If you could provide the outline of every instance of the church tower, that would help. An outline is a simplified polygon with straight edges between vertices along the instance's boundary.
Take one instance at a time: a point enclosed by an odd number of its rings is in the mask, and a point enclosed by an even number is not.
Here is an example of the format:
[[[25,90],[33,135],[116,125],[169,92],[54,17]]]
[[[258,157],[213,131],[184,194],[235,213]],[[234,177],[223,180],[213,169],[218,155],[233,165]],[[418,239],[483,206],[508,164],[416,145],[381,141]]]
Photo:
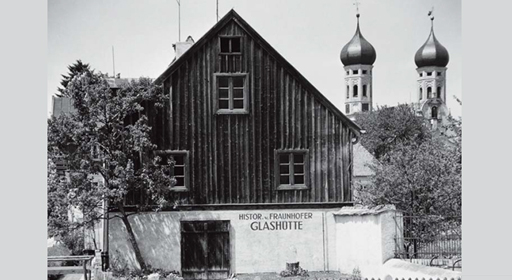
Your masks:
[[[417,111],[426,118],[429,119],[434,129],[440,123],[449,112],[446,106],[446,67],[449,61],[449,55],[447,49],[441,45],[435,36],[434,31],[434,17],[431,10],[429,14],[431,21],[431,27],[430,34],[427,40],[419,49],[415,55],[415,63],[418,68],[416,69],[418,74],[417,83]]]
[[[357,112],[372,111],[373,93],[372,74],[373,64],[376,59],[376,52],[373,46],[362,36],[359,25],[360,15],[358,11],[356,15],[357,21],[357,26],[355,34],[351,40],[342,48],[340,56],[342,62],[344,66],[345,74],[345,115],[350,116]]]

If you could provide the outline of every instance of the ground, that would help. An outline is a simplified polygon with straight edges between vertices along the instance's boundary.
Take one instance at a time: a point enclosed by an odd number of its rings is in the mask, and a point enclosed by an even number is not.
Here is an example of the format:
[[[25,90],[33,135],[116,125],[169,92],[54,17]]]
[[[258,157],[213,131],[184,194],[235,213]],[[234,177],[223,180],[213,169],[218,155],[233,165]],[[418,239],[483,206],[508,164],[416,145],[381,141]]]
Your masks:
[[[337,271],[308,271],[309,277],[302,277],[298,276],[294,277],[280,277],[278,273],[261,273],[241,274],[237,274],[236,277],[239,280],[273,280],[278,279],[287,280],[291,280],[322,279],[334,279],[341,280],[350,279],[351,275],[343,274]]]

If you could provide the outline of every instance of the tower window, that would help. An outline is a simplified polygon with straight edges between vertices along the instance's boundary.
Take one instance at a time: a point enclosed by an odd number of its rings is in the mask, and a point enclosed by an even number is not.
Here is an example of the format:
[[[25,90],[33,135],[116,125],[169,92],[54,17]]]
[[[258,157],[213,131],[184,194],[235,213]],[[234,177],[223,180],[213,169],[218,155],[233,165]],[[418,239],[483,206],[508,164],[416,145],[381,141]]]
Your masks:
[[[346,91],[347,89],[346,94],[347,99],[349,99],[349,95],[350,87],[347,85]]]
[[[355,85],[353,87],[353,97],[358,97],[358,87],[359,86]]]
[[[363,97],[367,97],[367,85],[363,85],[362,90],[362,95]]]
[[[363,103],[362,106],[362,111],[364,112],[369,111],[369,104],[367,103]]]
[[[362,70],[362,74],[367,74],[367,70]]]
[[[421,77],[423,77],[423,72],[420,72],[419,75]]]
[[[441,87],[437,87],[437,93],[436,91],[437,97],[437,98],[441,98]]]
[[[432,72],[427,72],[427,76],[432,76]]]
[[[442,73],[441,72],[437,72],[437,76],[442,76]]]
[[[353,70],[353,74],[356,75],[359,73],[358,70]]]
[[[423,98],[423,88],[420,87],[419,90],[419,99],[422,100]]]
[[[427,87],[427,98],[430,99],[431,98],[432,88],[431,87]]]
[[[346,73],[348,76],[350,74],[348,70],[347,69]]]
[[[345,106],[346,110],[346,114],[349,114],[350,112],[350,104],[346,104],[346,108]]]
[[[431,115],[432,119],[437,119],[438,117],[438,110],[436,106],[435,106],[433,107],[432,107],[431,111]]]

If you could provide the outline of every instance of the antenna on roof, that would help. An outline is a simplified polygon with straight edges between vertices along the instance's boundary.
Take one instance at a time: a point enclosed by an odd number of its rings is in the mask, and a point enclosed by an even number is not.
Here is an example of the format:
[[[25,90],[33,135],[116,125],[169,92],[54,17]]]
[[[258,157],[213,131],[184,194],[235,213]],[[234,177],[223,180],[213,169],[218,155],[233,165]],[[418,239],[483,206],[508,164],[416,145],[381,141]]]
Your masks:
[[[112,52],[113,66],[113,76],[115,79],[115,67],[114,52],[114,48],[112,45]]]
[[[180,21],[181,23],[180,16],[180,1],[182,0],[176,0],[176,1],[178,4],[178,23],[179,33],[179,37],[178,41],[181,41],[181,28]]]
[[[219,21],[218,6],[218,0],[216,0],[216,11],[217,23]]]

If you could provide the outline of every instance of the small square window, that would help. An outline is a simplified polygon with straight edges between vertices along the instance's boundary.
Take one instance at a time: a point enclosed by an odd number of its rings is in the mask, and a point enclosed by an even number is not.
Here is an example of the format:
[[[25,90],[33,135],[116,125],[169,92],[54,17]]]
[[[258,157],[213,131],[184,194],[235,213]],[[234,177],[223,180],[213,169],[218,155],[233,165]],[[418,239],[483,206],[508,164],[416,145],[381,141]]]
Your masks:
[[[220,72],[234,73],[238,73],[242,71],[242,37],[220,37],[220,51],[219,56],[220,68]]]
[[[224,114],[239,114],[248,113],[248,107],[246,79],[246,74],[239,74],[237,75],[217,75],[216,77],[217,109],[217,113]]]
[[[369,111],[369,104],[367,103],[363,103],[362,106],[362,111],[365,112]]]
[[[432,76],[432,72],[427,72],[427,76]]]
[[[367,74],[367,70],[362,70],[362,74]]]
[[[174,185],[170,185],[171,191],[188,191],[188,151],[156,151],[155,154],[161,159],[158,163],[163,169],[166,174],[172,178],[174,178]]]
[[[359,73],[358,70],[353,70],[353,74],[356,75]]]
[[[442,73],[441,72],[437,72],[437,76],[442,76]]]
[[[241,38],[239,37],[221,37],[220,40],[220,52],[223,53],[240,53],[241,51]]]
[[[308,163],[307,158],[308,150],[280,150],[276,152],[276,171],[278,174],[278,190],[286,190],[303,189],[307,189],[307,165]]]

